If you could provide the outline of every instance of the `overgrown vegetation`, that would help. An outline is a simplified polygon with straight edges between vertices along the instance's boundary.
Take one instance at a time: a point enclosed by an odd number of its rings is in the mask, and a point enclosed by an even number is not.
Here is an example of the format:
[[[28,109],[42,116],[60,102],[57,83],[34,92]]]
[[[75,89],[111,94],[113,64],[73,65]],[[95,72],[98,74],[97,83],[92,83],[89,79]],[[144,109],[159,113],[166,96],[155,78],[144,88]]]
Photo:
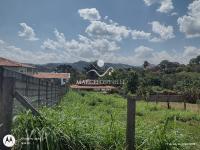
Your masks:
[[[109,95],[92,92],[76,92],[70,91],[63,99],[59,105],[52,108],[41,108],[40,111],[42,115],[42,118],[32,116],[30,112],[23,113],[15,117],[12,131],[14,135],[18,140],[15,149],[42,150],[65,150],[69,149],[73,150],[90,149],[106,150],[113,149],[125,149],[126,147],[125,141],[126,125],[126,100],[116,94]],[[158,150],[189,149],[200,149],[199,140],[200,142],[200,116],[194,113],[185,111],[167,110],[160,107],[154,104],[143,102],[137,102],[137,109],[136,132],[136,145],[138,150]],[[187,146],[183,143],[196,143],[192,146]],[[27,139],[24,138],[29,138],[29,142],[27,145]]]
[[[126,81],[126,86],[125,84],[124,89],[128,94],[128,92],[133,93],[147,97],[152,94],[168,94],[166,95],[180,94],[184,96],[187,101],[193,103],[197,103],[197,100],[200,99],[200,67],[199,63],[196,64],[192,63],[187,65],[183,65],[176,62],[170,62],[166,60],[162,60],[159,64],[154,66],[146,61],[144,63],[144,68],[117,69],[115,70],[111,76],[107,76],[103,78],[112,79],[122,79]],[[198,61],[195,58],[195,62]]]

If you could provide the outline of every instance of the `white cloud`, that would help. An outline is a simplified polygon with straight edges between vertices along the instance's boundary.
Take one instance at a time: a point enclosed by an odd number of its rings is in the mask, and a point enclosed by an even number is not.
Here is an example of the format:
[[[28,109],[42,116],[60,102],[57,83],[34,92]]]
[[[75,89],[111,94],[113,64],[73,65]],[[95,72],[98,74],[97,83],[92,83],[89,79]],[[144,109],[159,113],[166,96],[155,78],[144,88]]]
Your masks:
[[[190,60],[190,59],[194,58],[199,55],[200,55],[200,48],[199,48],[192,46],[188,46],[184,48],[184,50],[179,52],[171,50],[163,50],[159,51],[149,47],[142,45],[140,46],[135,48],[132,53],[128,53],[130,54],[126,56],[124,56],[113,54],[109,55],[107,58],[108,61],[116,63],[125,63],[133,65],[141,65],[145,62],[143,61],[149,61],[149,62],[154,64],[158,64],[163,60],[168,60],[173,62],[177,62],[185,64],[188,64]]]
[[[79,9],[78,12],[81,17],[86,20],[93,21],[102,19],[101,18],[101,17],[97,9],[95,8],[86,8],[84,9]]]
[[[66,41],[65,45],[59,47],[66,47],[62,49],[48,50],[49,51],[43,50],[38,51],[26,50],[22,49],[8,43],[4,41],[0,40],[0,49],[1,57],[4,57],[21,62],[38,64],[47,63],[70,62],[74,62],[80,60],[93,61],[98,58],[90,59],[94,56],[100,54],[101,57],[105,62],[120,63],[135,65],[142,65],[145,60],[149,61],[150,63],[157,64],[164,60],[174,61],[182,63],[187,64],[191,58],[195,58],[196,56],[200,55],[200,48],[195,47],[193,46],[189,46],[185,47],[183,51],[179,53],[177,52],[163,50],[159,51],[149,47],[141,45],[142,46],[137,47],[130,53],[126,56],[119,53],[114,53],[119,47],[114,43],[110,44],[110,42],[105,40],[105,41],[100,40],[98,41],[92,41],[86,37],[80,35],[78,40]],[[55,43],[58,44],[58,41],[54,41]],[[108,53],[107,49],[111,50]],[[89,59],[83,59],[87,57]]]
[[[191,59],[197,57],[199,54],[200,56],[200,48],[194,47],[195,46],[190,46],[184,47],[184,50],[179,52],[175,51],[163,50],[159,51],[142,45],[134,49],[134,53],[128,56],[127,57],[127,61],[129,61],[129,64],[134,64],[141,65],[146,60],[150,62],[150,63],[157,64],[159,63],[163,60],[167,60],[175,62],[183,63],[184,64],[188,64],[190,60]],[[125,59],[124,57],[123,59]]]
[[[5,42],[2,40],[0,40],[0,45],[3,45]]]
[[[56,50],[57,48],[57,43],[54,41],[50,39],[48,39],[44,41],[41,47],[42,49],[46,49],[44,48],[49,49]]]
[[[173,12],[172,11],[171,16],[178,16],[178,13],[177,12]]]
[[[187,15],[185,15],[181,17],[178,18],[177,23],[178,21],[180,31],[183,32],[186,36],[188,38],[200,37],[200,0],[194,0],[188,7],[188,11]]]
[[[133,39],[150,39],[151,35],[151,33],[147,33],[143,31],[141,31],[133,30],[131,33]]]
[[[150,40],[150,42],[162,42],[163,40],[159,37],[152,37]]]
[[[110,17],[107,16],[105,16],[104,19],[106,20]]]
[[[36,51],[26,50],[19,48],[4,41],[0,40],[0,51],[1,57],[3,57],[14,60],[25,63],[32,63],[36,64],[52,62],[59,62],[68,58],[70,58],[66,56],[68,55],[63,55],[63,53],[58,53],[50,51],[46,52],[47,51]]]
[[[145,4],[148,6],[150,6],[154,3],[158,2],[158,0],[144,0]]]
[[[154,42],[162,41],[174,38],[175,36],[173,32],[174,32],[173,27],[171,26],[166,26],[157,21],[152,21],[154,22],[150,23],[152,26],[152,30],[154,33],[159,35],[159,37],[155,37],[150,40]]]
[[[108,24],[104,22],[100,21],[92,21],[88,27],[87,27],[85,31],[89,36],[93,36],[99,38],[111,39],[115,40],[120,41],[124,38],[127,38],[128,37],[130,32],[127,28],[128,27],[117,25],[119,24],[115,23]]]
[[[54,51],[64,51],[68,55],[79,60],[86,60],[90,61],[98,59],[102,59],[106,61],[113,62],[120,62],[124,61],[124,63],[133,63],[137,64],[142,62],[146,58],[153,58],[150,60],[155,61],[159,57],[164,58],[164,52],[153,54],[155,53],[153,49],[143,46],[141,46],[135,49],[133,55],[128,56],[122,56],[118,53],[120,49],[121,51],[120,42],[124,39],[132,37],[133,40],[143,39],[151,41],[163,41],[174,37],[173,30],[173,26],[168,26],[162,25],[156,21],[152,23],[152,31],[159,36],[155,37],[152,37],[152,34],[141,30],[141,31],[137,30],[133,30],[125,26],[120,25],[107,17],[106,17],[104,21],[101,20],[89,19],[90,23],[85,30],[85,35],[79,35],[78,39],[66,40],[65,35],[61,33],[56,30],[54,31],[55,39],[48,39],[44,41],[41,47],[44,49],[48,49]],[[134,63],[133,61],[134,58]]]
[[[115,54],[113,53],[117,53],[120,48],[119,44],[122,40],[131,36],[134,39],[144,39],[149,40],[151,37],[151,33],[147,33],[143,31],[132,30],[126,26],[122,26],[115,22],[110,19],[108,21],[108,16],[104,19],[107,20],[109,23],[99,20],[95,20],[89,19],[90,23],[85,30],[85,36],[81,35],[79,35],[78,39],[66,40],[65,35],[61,33],[56,30],[54,31],[55,39],[48,39],[44,41],[42,45],[42,49],[47,49],[55,51],[63,51],[72,57],[84,60],[94,60],[102,58],[102,59],[111,61],[112,59],[107,57],[113,56],[113,58],[114,59]]]
[[[185,48],[184,46],[184,51],[183,56],[186,57],[193,58],[199,55],[200,55],[200,48],[197,48],[193,46],[186,46]]]
[[[142,46],[137,47],[134,51],[135,53],[135,56],[136,58],[145,59],[149,58],[153,56],[153,52],[154,50],[148,47]]]
[[[131,36],[133,40],[148,40],[152,42],[158,42],[173,38],[174,37],[175,37],[173,33],[173,27],[171,26],[166,26],[161,24],[157,21],[152,22],[152,28],[153,32],[160,35],[160,37],[153,37],[151,33],[145,32],[146,31],[132,29],[122,25],[120,25],[112,20],[113,19],[108,19],[108,16],[107,16],[103,18],[106,20],[104,21],[98,20],[92,21],[94,20],[90,20],[90,23],[85,30],[85,33],[91,38],[105,39],[118,42]],[[99,11],[97,10],[96,10],[97,12]],[[158,28],[160,29],[155,29]]]
[[[174,7],[172,1],[173,0],[162,0],[161,3],[160,9],[159,7],[157,10],[158,11],[163,13],[167,13],[170,12],[173,8],[174,10]]]
[[[18,36],[25,38],[26,40],[33,41],[39,40],[36,36],[36,35],[33,29],[25,23],[20,23],[20,25],[23,29],[23,30],[18,32]]]
[[[85,60],[90,59],[94,60],[106,54],[120,49],[120,48],[115,41],[109,41],[108,39],[104,39],[94,38],[95,39],[90,38],[80,35],[79,36],[78,40],[74,40],[74,39],[67,41],[63,33],[59,33],[56,29],[54,33],[56,38],[55,40],[47,39],[47,40],[43,42],[42,48],[45,49],[50,49],[55,50],[59,49],[63,50],[67,53],[73,57],[76,57],[81,58]]]
[[[105,58],[108,62],[129,64],[132,65],[136,65],[141,66],[144,62],[145,61],[149,61],[149,62],[154,64],[158,64],[163,60],[177,61],[178,60],[177,57],[179,57],[178,54],[173,54],[169,52],[164,50],[162,51],[158,51],[148,47],[142,45],[140,46],[135,48],[132,53],[128,53],[130,54],[126,56],[122,55],[124,56],[118,54],[114,54],[112,53],[106,57]]]
[[[152,63],[157,64],[161,62],[163,60],[168,59],[166,60],[171,60],[171,61],[175,60],[168,52],[163,50],[164,51],[158,51],[148,47],[144,46],[140,46],[136,48],[135,47],[134,54],[134,59],[136,60],[141,64],[139,65],[144,64],[142,63],[146,60]]]
[[[199,55],[200,55],[200,48],[199,48],[192,46],[185,46],[183,51],[182,54],[181,53],[178,59],[178,61],[184,63],[185,64],[189,63],[190,59],[195,58]]]
[[[44,50],[46,48],[55,50],[59,48],[63,48],[62,47],[66,42],[66,41],[65,37],[63,33],[59,33],[56,28],[54,31],[54,32],[56,39],[56,41],[49,39],[48,39],[45,41],[44,41],[42,46],[41,46]]]
[[[108,16],[105,16],[104,19],[106,21],[99,20],[102,18],[100,17],[96,17],[99,19],[90,19],[90,23],[85,30],[86,35],[92,39],[105,39],[113,41],[120,41],[125,38],[126,38],[130,35],[130,31],[126,26],[122,26],[110,19],[108,19]],[[96,11],[96,8],[92,8],[93,11],[91,12],[98,12],[98,13],[95,14],[99,14],[99,13],[97,9]],[[86,11],[85,10],[85,9],[81,9],[82,10]],[[79,14],[80,12],[80,10],[79,9]],[[100,15],[95,15],[98,16]],[[87,8],[86,10],[88,10]],[[107,23],[108,22],[110,23]]]
[[[172,10],[174,9],[173,3],[172,0],[144,0],[144,1],[147,6],[150,6],[157,3],[160,4],[160,7],[156,10],[162,13],[168,13]]]
[[[143,39],[149,40],[151,36],[151,33],[149,33],[142,31],[137,30],[133,30],[125,26],[120,25],[117,23],[111,20],[109,20],[109,23],[108,23],[101,21],[91,21],[91,22],[88,26],[85,31],[87,35],[91,36],[89,37],[98,38],[112,40],[116,41],[120,41],[129,37],[130,35],[134,40]]]

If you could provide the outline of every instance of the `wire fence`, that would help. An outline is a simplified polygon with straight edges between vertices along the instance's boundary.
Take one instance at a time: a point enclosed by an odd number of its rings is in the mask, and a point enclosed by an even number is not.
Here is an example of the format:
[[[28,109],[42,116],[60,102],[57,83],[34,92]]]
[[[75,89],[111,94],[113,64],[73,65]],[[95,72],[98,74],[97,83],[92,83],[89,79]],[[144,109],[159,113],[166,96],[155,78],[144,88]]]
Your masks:
[[[12,124],[12,117],[25,109],[29,109],[33,112],[37,114],[38,114],[37,109],[42,106],[45,106],[50,107],[57,104],[61,99],[67,91],[67,88],[65,84],[63,87],[58,79],[42,79],[36,78],[30,75],[24,74],[0,67],[0,139],[3,139],[4,136],[10,133]],[[3,145],[2,140],[0,143],[0,149]]]
[[[59,81],[59,79],[41,79],[33,77],[30,75],[28,75],[20,73],[10,70],[2,68],[1,69],[1,73],[3,78],[13,78],[14,80],[14,91],[16,91],[18,92],[29,99],[29,103],[36,108],[40,107],[41,106],[52,106],[58,103],[61,98],[66,92],[66,85],[62,86],[61,85]],[[14,106],[13,104],[14,113],[18,112],[20,110],[24,108],[22,107],[21,107],[18,101],[14,98]]]

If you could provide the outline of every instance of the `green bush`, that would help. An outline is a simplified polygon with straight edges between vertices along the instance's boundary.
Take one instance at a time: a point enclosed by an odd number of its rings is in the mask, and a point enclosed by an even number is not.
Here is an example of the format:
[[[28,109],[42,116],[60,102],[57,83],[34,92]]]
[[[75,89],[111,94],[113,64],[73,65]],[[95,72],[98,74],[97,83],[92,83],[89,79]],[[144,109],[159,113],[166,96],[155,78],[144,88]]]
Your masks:
[[[126,125],[126,118],[127,112],[126,107],[126,100],[120,96],[115,94],[113,95],[109,95],[92,92],[84,92],[79,93],[70,91],[63,99],[59,105],[51,108],[41,108],[40,111],[43,117],[35,117],[29,112],[20,114],[14,118],[12,133],[18,139],[20,139],[16,145],[15,149],[30,150],[80,150],[92,149],[103,150],[101,149],[120,150],[125,149],[126,145],[125,141]],[[185,138],[176,125],[176,121],[184,122],[184,118],[188,121],[194,120],[199,121],[199,116],[189,112],[181,112],[170,110],[170,113],[160,107],[150,103],[148,105],[144,102],[137,102],[136,125],[136,145],[137,149],[146,150],[163,150],[184,149],[176,143],[182,143]],[[32,140],[29,145],[22,145],[20,142],[27,137],[36,139],[38,140]]]

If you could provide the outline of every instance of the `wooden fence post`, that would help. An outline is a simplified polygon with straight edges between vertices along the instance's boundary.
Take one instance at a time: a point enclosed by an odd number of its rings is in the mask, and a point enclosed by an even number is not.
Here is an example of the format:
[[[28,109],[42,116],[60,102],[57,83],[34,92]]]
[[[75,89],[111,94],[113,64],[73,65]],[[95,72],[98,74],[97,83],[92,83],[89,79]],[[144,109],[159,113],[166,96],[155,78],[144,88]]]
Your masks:
[[[12,122],[13,103],[13,98],[14,88],[15,82],[13,78],[11,78],[3,77],[3,70],[1,67],[0,80],[0,126],[0,148],[5,149],[6,149],[3,145],[3,137],[8,134],[10,134]]]
[[[186,110],[186,101],[184,99],[184,110]]]
[[[170,103],[168,99],[167,104],[167,108],[170,109]]]
[[[156,105],[158,105],[158,94],[156,94]]]
[[[167,94],[167,108],[170,109],[171,108],[170,105],[169,96]]]
[[[134,98],[128,97],[127,102],[127,123],[126,136],[126,140],[127,150],[135,150],[135,124],[136,108],[136,99]]]

